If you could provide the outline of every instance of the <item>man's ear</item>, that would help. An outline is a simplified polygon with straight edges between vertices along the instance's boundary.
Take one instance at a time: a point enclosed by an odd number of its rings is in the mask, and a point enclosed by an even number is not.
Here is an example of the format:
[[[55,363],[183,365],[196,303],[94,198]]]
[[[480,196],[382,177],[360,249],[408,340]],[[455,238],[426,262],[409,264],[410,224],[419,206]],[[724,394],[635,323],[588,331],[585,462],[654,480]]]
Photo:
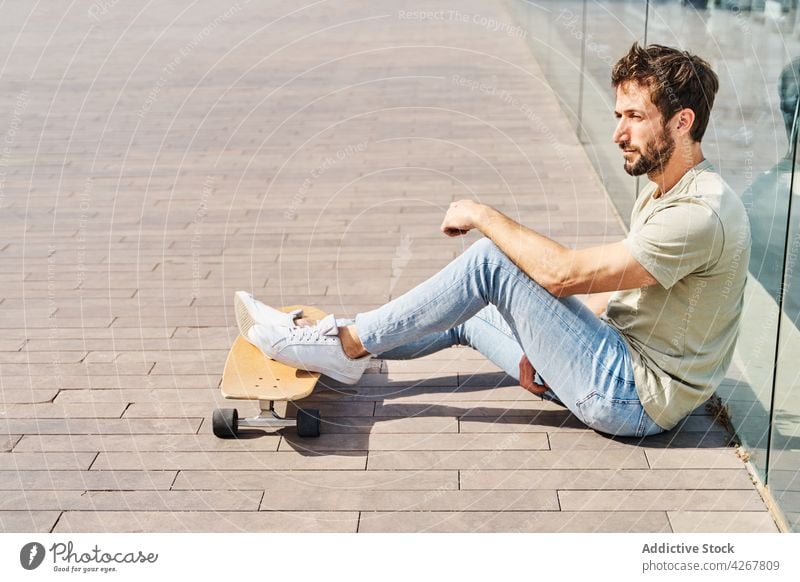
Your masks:
[[[674,126],[679,133],[684,134],[689,134],[695,119],[695,114],[693,110],[689,108],[684,108],[675,114],[674,121],[675,125]]]

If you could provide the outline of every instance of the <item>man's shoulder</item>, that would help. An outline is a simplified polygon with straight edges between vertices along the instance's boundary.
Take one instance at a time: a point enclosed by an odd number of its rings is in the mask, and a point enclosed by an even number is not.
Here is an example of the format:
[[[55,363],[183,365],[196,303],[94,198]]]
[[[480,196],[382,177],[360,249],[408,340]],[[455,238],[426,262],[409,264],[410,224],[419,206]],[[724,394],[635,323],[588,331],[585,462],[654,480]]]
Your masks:
[[[706,208],[713,214],[713,220],[710,215],[707,227],[719,230],[724,236],[724,240],[731,242],[749,238],[749,220],[745,206],[741,198],[712,166],[707,166],[707,169],[697,175],[685,192],[683,202],[692,205],[700,205]]]
[[[700,204],[706,206],[716,214],[722,224],[744,224],[748,222],[746,211],[740,196],[734,191],[723,177],[712,165],[708,164],[689,181],[680,196],[676,197],[676,202]]]
[[[683,194],[709,199],[710,201],[727,196],[735,195],[733,190],[713,165],[707,163],[702,170],[698,171],[689,170],[693,174],[687,182]]]

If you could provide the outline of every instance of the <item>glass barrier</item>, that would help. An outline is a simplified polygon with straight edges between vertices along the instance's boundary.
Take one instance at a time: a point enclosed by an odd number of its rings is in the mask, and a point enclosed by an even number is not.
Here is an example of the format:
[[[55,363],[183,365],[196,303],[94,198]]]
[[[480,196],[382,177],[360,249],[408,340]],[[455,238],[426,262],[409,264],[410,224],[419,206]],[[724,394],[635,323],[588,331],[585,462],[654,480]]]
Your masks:
[[[583,23],[582,10],[583,0],[569,0],[561,2],[542,2],[514,1],[508,4],[512,15],[527,32],[526,40],[539,65],[557,97],[573,128],[577,128],[579,123],[579,102],[581,75],[581,56]]]
[[[789,143],[781,109],[779,82],[786,62],[787,34],[785,19],[767,18],[764,12],[742,9],[743,3],[725,2],[715,7],[703,2],[674,2],[651,2],[648,25],[648,42],[677,46],[698,54],[710,62],[720,77],[720,88],[704,143],[704,152],[733,188],[742,196],[750,218],[753,243],[747,297],[734,364],[718,394],[727,406],[738,435],[748,449],[751,460],[762,478],[766,478],[770,412],[773,383],[778,319],[778,296],[782,278],[785,232],[779,232],[785,224],[789,192]]]
[[[780,320],[777,364],[769,449],[769,468],[767,481],[774,497],[782,510],[793,531],[800,531],[800,356],[800,264],[800,168],[795,154],[792,193],[789,203],[789,217],[783,285],[780,295],[782,316]],[[800,74],[797,65],[798,61],[794,61],[791,67],[791,80],[796,91]],[[794,101],[797,106],[797,92],[794,91]],[[781,232],[786,233],[787,225],[783,225]]]
[[[613,2],[589,2],[585,0],[545,1],[512,0],[508,4],[513,15],[528,32],[527,41],[545,76],[559,98],[598,174],[623,220],[627,225],[638,188],[638,181],[624,172],[619,150],[611,139],[616,122],[614,112],[615,95],[610,83],[611,65],[636,41],[643,41],[645,32],[646,3],[639,0],[621,0]]]
[[[509,3],[512,13],[528,31],[527,41],[572,122],[611,198],[626,223],[639,185],[623,171],[617,147],[612,143],[614,96],[610,84],[611,65],[636,41],[674,46],[696,53],[709,61],[719,76],[720,88],[703,145],[704,152],[742,199],[750,217],[752,240],[749,280],[739,341],[733,365],[718,392],[759,476],[769,485],[794,530],[800,530],[800,371],[798,319],[800,312],[800,183],[791,184],[795,162],[795,128],[800,92],[800,23],[796,0],[651,0],[647,2],[622,0],[529,1],[515,0]]]
[[[645,182],[638,178],[633,178],[624,171],[620,148],[611,140],[617,121],[614,115],[616,96],[611,84],[611,70],[615,62],[628,51],[634,42],[644,43],[646,31],[647,3],[639,1],[615,1],[611,2],[586,2],[586,26],[582,108],[580,113],[581,129],[579,136],[612,201],[625,223],[629,225],[631,212],[639,190]]]

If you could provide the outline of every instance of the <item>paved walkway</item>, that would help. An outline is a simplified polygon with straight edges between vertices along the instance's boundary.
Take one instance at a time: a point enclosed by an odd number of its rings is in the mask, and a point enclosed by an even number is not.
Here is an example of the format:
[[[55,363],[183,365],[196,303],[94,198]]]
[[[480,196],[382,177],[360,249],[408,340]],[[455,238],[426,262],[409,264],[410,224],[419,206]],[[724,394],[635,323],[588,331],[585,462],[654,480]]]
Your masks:
[[[379,305],[436,271],[476,238],[448,239],[437,230],[449,201],[474,196],[570,246],[584,246],[621,239],[624,231],[527,46],[500,2],[440,2],[421,14],[419,2],[316,2],[303,9],[293,2],[160,2],[141,7],[113,1],[54,6],[17,2],[5,6],[0,29],[0,328],[0,531],[76,532],[91,531],[580,531],[775,531],[774,524],[723,430],[701,409],[678,430],[642,441],[612,440],[585,428],[570,414],[527,393],[469,349],[453,349],[413,362],[381,362],[351,391],[331,386],[313,396],[326,421],[321,439],[298,439],[291,430],[225,442],[211,435],[210,412],[222,403],[217,390],[227,349],[236,335],[231,306],[232,292],[247,288],[271,304],[310,303],[345,316]]]

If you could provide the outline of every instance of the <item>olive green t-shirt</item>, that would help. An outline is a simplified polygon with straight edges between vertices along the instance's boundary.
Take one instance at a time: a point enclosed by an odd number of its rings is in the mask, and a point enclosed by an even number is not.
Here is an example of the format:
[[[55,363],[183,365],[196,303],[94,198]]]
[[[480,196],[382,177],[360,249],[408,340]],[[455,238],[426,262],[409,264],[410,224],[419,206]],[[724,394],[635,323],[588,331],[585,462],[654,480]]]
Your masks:
[[[659,426],[668,430],[709,398],[724,377],[733,355],[742,305],[750,251],[749,223],[742,202],[706,160],[687,172],[671,190],[654,199],[657,185],[651,182],[642,190],[634,205],[630,231],[623,243],[633,256],[659,283],[653,286],[615,292],[603,317],[620,331],[631,349],[636,387],[645,410]]]

